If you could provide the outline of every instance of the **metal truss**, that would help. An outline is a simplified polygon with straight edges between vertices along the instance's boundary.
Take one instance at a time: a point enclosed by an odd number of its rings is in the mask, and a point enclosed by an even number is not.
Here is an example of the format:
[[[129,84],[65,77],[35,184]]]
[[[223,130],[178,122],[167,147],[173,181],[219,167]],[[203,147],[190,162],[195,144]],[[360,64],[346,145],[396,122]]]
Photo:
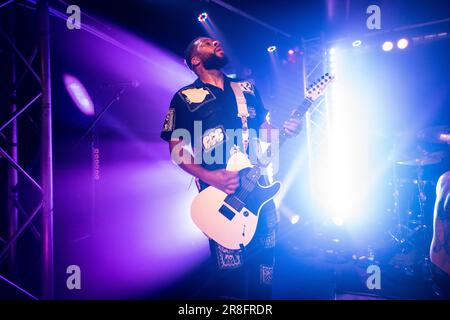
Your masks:
[[[326,156],[329,134],[330,120],[327,99],[327,94],[321,99],[310,108],[306,114],[305,119],[309,169],[310,175],[310,184],[311,192],[315,192],[316,188],[321,187],[316,184],[319,180],[316,174],[319,168],[321,161]],[[302,45],[304,52],[303,68],[304,86],[305,92],[307,86],[318,79],[330,70],[326,70],[327,53],[328,54],[323,38],[316,38],[308,40],[302,40]]]
[[[13,275],[17,266],[17,240],[23,235],[25,230],[30,229],[36,239],[40,241],[41,253],[41,293],[34,295],[0,274],[0,279],[30,299],[37,299],[37,295],[44,299],[52,299],[54,286],[53,279],[53,192],[52,137],[50,47],[49,12],[48,0],[40,0],[36,2],[37,13],[39,45],[33,49],[30,56],[26,57],[17,46],[14,36],[14,19],[17,1],[11,0],[0,4],[0,10],[8,10],[8,26],[6,31],[0,27],[0,36],[5,42],[10,50],[9,61],[9,82],[8,107],[9,117],[4,123],[0,123],[0,139],[6,140],[7,149],[0,148],[0,159],[8,163],[8,231],[6,236],[0,238],[0,263],[7,260],[10,272]],[[40,135],[41,145],[40,174],[41,178],[39,182],[19,163],[18,154],[19,141],[17,131],[17,119],[25,115],[25,111],[39,103],[41,108],[41,127]],[[39,199],[31,212],[26,212],[19,200],[18,188],[19,176],[26,182],[33,186],[39,196]],[[22,84],[24,79],[30,75],[33,79],[40,92],[29,98],[29,102],[22,106],[16,106],[17,90]],[[36,71],[32,66],[39,50],[40,56],[40,70]],[[24,73],[19,76],[17,74],[17,63],[23,64],[26,68]],[[32,222],[40,215],[40,231],[35,227]],[[23,218],[19,225],[19,216]]]

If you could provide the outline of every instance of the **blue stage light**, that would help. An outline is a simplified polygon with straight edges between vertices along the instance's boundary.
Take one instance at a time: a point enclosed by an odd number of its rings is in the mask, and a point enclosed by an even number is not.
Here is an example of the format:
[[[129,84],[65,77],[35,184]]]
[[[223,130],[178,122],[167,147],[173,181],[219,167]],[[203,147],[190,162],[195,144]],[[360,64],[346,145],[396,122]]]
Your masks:
[[[394,45],[391,41],[387,41],[383,43],[382,47],[383,51],[389,52],[390,51],[393,49]]]
[[[269,53],[273,52],[278,48],[275,46],[271,46],[267,48],[267,50]]]
[[[357,47],[361,46],[362,42],[361,40],[355,40],[352,44],[353,47]]]
[[[404,38],[402,39],[401,39],[397,42],[397,46],[399,49],[403,49],[407,48],[407,47],[409,44],[408,40]]]

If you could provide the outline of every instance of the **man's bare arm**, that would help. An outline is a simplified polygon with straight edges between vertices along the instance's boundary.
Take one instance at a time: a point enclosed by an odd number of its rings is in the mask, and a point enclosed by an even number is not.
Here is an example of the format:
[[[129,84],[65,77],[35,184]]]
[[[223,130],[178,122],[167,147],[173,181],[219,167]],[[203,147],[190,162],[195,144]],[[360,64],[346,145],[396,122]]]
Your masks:
[[[430,255],[433,263],[450,275],[450,172],[446,172],[438,181],[437,190],[437,195],[434,213],[434,229]]]
[[[169,143],[170,154],[173,161],[182,169],[193,176],[229,194],[233,194],[239,185],[239,177],[237,172],[233,172],[223,169],[210,171],[204,168],[199,164],[194,161],[194,157],[184,148],[183,149],[184,144],[182,140],[171,140]]]

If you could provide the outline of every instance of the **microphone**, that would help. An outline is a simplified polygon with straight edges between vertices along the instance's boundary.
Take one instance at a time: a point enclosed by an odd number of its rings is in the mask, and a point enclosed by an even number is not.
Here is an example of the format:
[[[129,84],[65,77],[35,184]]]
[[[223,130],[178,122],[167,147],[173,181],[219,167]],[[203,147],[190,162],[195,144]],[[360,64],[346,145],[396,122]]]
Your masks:
[[[100,86],[103,87],[110,87],[108,88],[115,87],[131,87],[136,88],[140,86],[140,82],[136,80],[132,80],[132,81],[121,82],[109,83],[104,83]]]

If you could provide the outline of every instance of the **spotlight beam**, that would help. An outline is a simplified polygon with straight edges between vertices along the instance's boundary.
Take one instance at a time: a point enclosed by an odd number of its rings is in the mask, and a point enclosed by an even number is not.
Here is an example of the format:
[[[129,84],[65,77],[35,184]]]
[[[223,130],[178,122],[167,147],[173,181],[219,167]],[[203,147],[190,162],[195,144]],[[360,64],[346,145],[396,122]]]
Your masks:
[[[130,47],[124,43],[118,40],[114,37],[110,36],[103,32],[99,30],[99,28],[89,24],[83,22],[83,30],[100,39],[118,48],[135,56],[148,63],[155,64],[153,60],[148,58],[147,56],[141,53],[136,50],[130,49]],[[65,22],[67,19],[67,14],[49,5],[49,14]],[[28,0],[29,3],[36,5],[37,1],[35,0]],[[100,22],[101,25],[105,26],[109,29],[111,27]]]

